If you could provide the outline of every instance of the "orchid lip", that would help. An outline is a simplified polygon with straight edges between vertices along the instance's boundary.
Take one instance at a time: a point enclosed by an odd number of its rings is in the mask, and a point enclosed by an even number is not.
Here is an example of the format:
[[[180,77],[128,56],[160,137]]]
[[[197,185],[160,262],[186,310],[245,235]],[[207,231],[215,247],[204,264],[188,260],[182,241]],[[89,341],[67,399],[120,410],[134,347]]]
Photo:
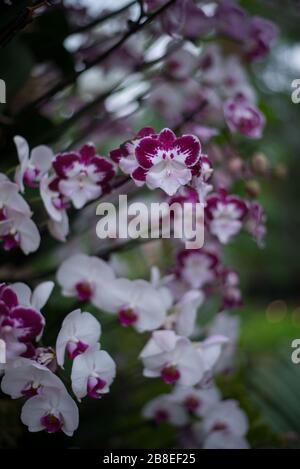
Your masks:
[[[101,392],[105,387],[107,384],[107,382],[99,377],[90,376],[88,380],[87,387],[87,392],[88,396],[92,398],[97,399],[101,398]]]
[[[25,386],[21,392],[23,396],[29,398],[35,396],[39,393],[39,390],[40,386],[35,384],[36,383],[29,383],[26,387]]]
[[[11,234],[3,236],[0,238],[3,242],[3,244],[4,250],[9,251],[20,246],[20,242],[16,233],[11,233]]]
[[[86,301],[90,299],[92,297],[94,289],[93,285],[91,283],[82,281],[76,284],[75,287],[79,301]]]
[[[66,350],[68,357],[72,360],[74,360],[75,357],[83,353],[87,350],[89,346],[80,340],[76,342],[74,341],[69,341],[67,345]]]
[[[227,427],[226,423],[222,422],[216,422],[213,427],[212,430],[213,431],[228,431],[228,425]]]
[[[168,365],[163,368],[161,372],[161,377],[166,384],[173,384],[179,380],[180,378],[180,373],[176,367],[175,365]]]
[[[124,308],[119,311],[119,319],[122,326],[127,327],[137,322],[138,318],[138,316],[136,312],[132,309],[130,308]]]
[[[44,415],[41,419],[41,423],[44,427],[47,432],[50,433],[55,433],[61,429],[63,425],[63,419],[61,414],[55,412],[55,414],[53,413],[48,413]]]
[[[200,405],[200,404],[199,400],[192,396],[188,396],[184,403],[184,404],[186,408],[189,412],[194,412]]]
[[[160,424],[164,422],[168,421],[169,417],[169,416],[167,411],[163,409],[158,409],[155,413],[155,422],[158,424]]]

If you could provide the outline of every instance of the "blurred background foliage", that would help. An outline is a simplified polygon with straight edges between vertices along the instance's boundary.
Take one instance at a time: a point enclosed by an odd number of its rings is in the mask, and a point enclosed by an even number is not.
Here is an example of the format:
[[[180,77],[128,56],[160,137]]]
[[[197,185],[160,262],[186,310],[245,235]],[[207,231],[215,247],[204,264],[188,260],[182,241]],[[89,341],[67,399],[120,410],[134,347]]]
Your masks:
[[[300,140],[299,136],[300,106],[291,102],[291,82],[300,76],[300,3],[292,0],[241,0],[241,5],[253,14],[264,16],[276,22],[281,30],[281,39],[263,64],[255,65],[255,73],[251,74],[260,93],[261,106],[268,119],[268,125],[258,148],[276,168],[278,175],[276,180],[260,181],[261,189],[260,200],[268,216],[266,244],[265,249],[259,249],[248,236],[240,235],[238,240],[226,249],[228,264],[235,266],[241,275],[245,306],[239,310],[242,325],[241,344],[236,375],[220,379],[220,384],[225,396],[237,397],[248,414],[251,422],[249,441],[253,447],[300,447],[300,366],[291,362],[291,341],[300,336],[300,258],[299,251],[300,213]],[[144,380],[140,363],[135,359],[144,341],[144,337],[118,327],[112,319],[93,310],[103,325],[103,347],[109,350],[119,363],[118,379],[103,402],[82,402],[80,428],[71,441],[63,435],[29,434],[19,422],[20,403],[10,401],[3,395],[0,401],[0,447],[58,447],[142,447],[157,448],[175,445],[174,430],[166,425],[156,428],[141,419],[140,409],[147,400],[167,388],[157,380]],[[64,41],[71,31],[62,7],[45,12],[1,49],[0,76],[7,84],[7,105],[0,105],[0,134],[1,170],[11,169],[17,162],[11,138],[16,134],[24,135],[31,144],[48,143],[57,148],[61,138],[73,138],[75,119],[48,118],[31,105],[48,88],[46,84],[31,76],[32,66],[49,59],[55,63],[62,78],[73,82],[76,76],[72,55],[64,46]],[[167,254],[160,243],[123,254],[124,260],[129,262],[132,277],[147,276],[151,262],[158,261],[162,265]],[[73,306],[71,300],[63,299],[57,290],[47,309],[47,334],[44,341],[53,342],[64,314]],[[11,8],[0,14],[0,30],[10,24]],[[27,268],[37,265],[52,265],[53,257],[41,259],[38,255]],[[19,254],[14,257],[10,256],[10,263],[24,268],[25,258]],[[252,143],[243,141],[245,156],[253,151]],[[159,128],[158,117],[148,115],[144,117],[146,125],[152,119]],[[17,8],[21,9],[33,2],[19,1]],[[7,262],[8,257],[1,251],[1,265]],[[210,304],[206,310],[213,309],[216,305]],[[55,244],[48,240],[49,248]]]

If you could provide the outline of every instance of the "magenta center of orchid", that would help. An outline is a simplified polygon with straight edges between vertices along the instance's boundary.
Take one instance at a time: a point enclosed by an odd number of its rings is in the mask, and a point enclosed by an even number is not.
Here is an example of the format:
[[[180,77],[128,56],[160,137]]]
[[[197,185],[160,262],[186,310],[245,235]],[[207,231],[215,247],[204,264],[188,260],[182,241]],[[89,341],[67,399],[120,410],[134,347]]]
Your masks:
[[[25,172],[24,176],[24,180],[25,184],[29,187],[34,188],[38,187],[38,185],[37,178],[40,172],[37,168],[33,168],[31,169],[27,169]]]
[[[249,118],[248,118],[244,117],[246,118],[241,118],[238,125],[239,129],[241,133],[246,132],[253,129],[255,126],[255,122],[254,122]]]
[[[180,373],[176,367],[177,366],[172,365],[171,366],[167,366],[162,369],[161,373],[161,377],[166,384],[173,384],[179,380],[180,378]]]
[[[34,386],[34,383],[30,382],[32,383],[28,383],[26,387],[24,387],[24,388],[21,392],[23,396],[29,398],[34,396],[38,394],[39,392],[39,386]]]
[[[41,332],[43,326],[43,322],[40,313],[30,308],[21,306],[16,306],[10,310],[9,314],[2,323],[2,327],[8,327],[17,329],[18,340],[25,343],[30,342]]]
[[[158,409],[155,413],[154,419],[155,417],[155,422],[158,424],[160,424],[164,422],[168,421],[169,417],[169,415],[167,411],[163,409]]]
[[[1,327],[7,332],[8,332],[14,327],[15,323],[15,321],[9,317],[6,317],[2,322]]]
[[[51,413],[48,413],[42,417],[40,421],[43,426],[48,433],[54,433],[60,430],[63,425],[63,419],[61,414],[59,412],[55,415]]]
[[[68,357],[72,360],[77,356],[83,353],[87,350],[89,346],[83,342],[81,341],[76,341],[78,342],[69,341],[67,345],[66,350]]]
[[[119,320],[122,326],[127,327],[137,322],[138,318],[138,316],[133,309],[129,308],[125,309],[125,308],[120,310],[118,316],[119,316]]]
[[[169,154],[164,152],[162,155],[163,160],[169,159],[173,160],[171,159],[174,159],[174,153],[172,152]]]
[[[15,248],[19,247],[20,243],[20,239],[18,234],[9,234],[1,237],[1,238],[3,242],[3,246],[4,250],[8,251]]]
[[[92,284],[88,282],[78,282],[75,287],[79,301],[85,301],[89,300],[92,296],[94,291],[94,288]]]
[[[169,68],[171,71],[175,71],[179,69],[180,69],[181,65],[180,62],[179,62],[175,60],[170,60],[168,64]]]
[[[228,430],[228,426],[223,422],[216,422],[212,428],[212,431],[226,431]]]
[[[67,203],[65,203],[61,197],[56,197],[52,199],[52,203],[54,207],[58,210],[62,210],[68,207]]]
[[[189,411],[187,412],[194,412],[200,405],[200,401],[196,398],[193,396],[188,396],[185,401],[184,404],[185,408]]]
[[[7,219],[7,218],[4,212],[4,209],[0,209],[0,221],[3,221]]]
[[[88,378],[87,388],[87,392],[88,396],[95,399],[99,399],[101,396],[101,392],[104,388],[106,386],[107,382],[98,377],[94,377],[92,376]]]

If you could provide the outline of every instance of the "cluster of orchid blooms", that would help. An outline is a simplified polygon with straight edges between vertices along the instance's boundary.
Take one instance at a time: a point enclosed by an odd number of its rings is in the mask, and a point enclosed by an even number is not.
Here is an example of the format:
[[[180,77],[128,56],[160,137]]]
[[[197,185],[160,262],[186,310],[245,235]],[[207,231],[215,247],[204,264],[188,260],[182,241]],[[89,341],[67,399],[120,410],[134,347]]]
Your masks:
[[[37,191],[46,213],[49,232],[56,240],[66,241],[71,231],[69,216],[72,209],[80,210],[112,191],[118,171],[126,174],[138,188],[145,186],[151,191],[160,190],[160,196],[169,203],[202,203],[205,208],[205,246],[200,249],[186,250],[180,242],[175,243],[174,266],[162,277],[157,267],[152,267],[150,280],[124,278],[115,271],[112,263],[96,256],[79,253],[66,258],[58,268],[56,279],[63,295],[94,306],[102,312],[116,316],[122,327],[132,327],[139,333],[147,333],[147,340],[139,355],[145,377],[161,379],[170,387],[170,392],[159,396],[146,404],[142,412],[144,417],[159,423],[166,422],[179,428],[179,443],[186,447],[219,448],[247,448],[247,417],[235,400],[223,400],[214,382],[215,374],[232,372],[239,331],[239,319],[228,312],[243,305],[237,272],[222,262],[223,246],[229,243],[244,229],[261,245],[265,232],[265,216],[259,203],[251,196],[243,198],[230,192],[235,180],[251,178],[254,170],[229,145],[225,148],[211,141],[222,132],[255,139],[261,137],[265,121],[256,104],[256,99],[240,60],[232,55],[224,57],[216,45],[207,45],[198,55],[183,47],[167,55],[162,70],[149,94],[149,103],[160,112],[170,127],[181,129],[180,136],[168,128],[157,131],[149,127],[143,128],[106,156],[100,156],[93,144],[87,143],[79,149],[56,154],[48,147],[43,145],[30,149],[25,139],[19,136],[14,137],[19,160],[13,181],[0,173],[0,246],[6,250],[20,248],[26,255],[37,251],[42,239],[26,197],[26,186]],[[101,324],[91,313],[76,309],[65,316],[55,346],[40,345],[45,325],[42,312],[55,284],[47,280],[33,290],[23,283],[0,284],[0,338],[4,339],[7,347],[7,362],[3,367],[1,390],[12,397],[25,399],[20,419],[32,432],[44,430],[51,433],[61,430],[70,437],[79,425],[78,402],[85,398],[105,398],[116,376],[117,364],[100,346]],[[192,40],[213,31],[236,40],[248,62],[262,57],[269,51],[278,29],[269,21],[257,17],[251,18],[233,2],[219,2],[212,16],[191,0],[178,1],[171,5],[152,26],[154,34],[173,34]],[[213,294],[219,298],[219,312],[209,325],[199,327],[200,308]],[[72,361],[71,383],[72,398],[62,379],[65,356]],[[148,14],[161,7],[167,0],[148,0],[144,1]],[[182,116],[190,114],[191,118],[178,127]],[[256,167],[265,163],[258,154],[255,160]]]
[[[117,316],[121,325],[125,327],[132,326],[138,333],[149,332],[150,336],[140,355],[146,377],[161,378],[165,383],[176,386],[171,394],[158,397],[144,408],[144,415],[160,422],[166,420],[175,425],[187,427],[189,420],[195,443],[204,447],[234,445],[248,447],[244,437],[247,427],[245,416],[234,401],[222,401],[212,382],[215,369],[229,371],[237,337],[231,330],[223,332],[232,322],[236,330],[236,320],[224,312],[241,305],[241,296],[238,276],[234,270],[223,265],[221,258],[221,245],[227,243],[251,222],[256,226],[250,230],[253,234],[263,219],[254,215],[248,202],[223,190],[213,194],[212,178],[213,168],[208,156],[202,153],[199,139],[193,135],[184,135],[178,138],[170,129],[163,129],[158,135],[153,129],[144,128],[132,139],[111,152],[111,160],[98,156],[93,145],[87,143],[79,151],[53,155],[50,149],[44,146],[34,148],[31,153],[25,140],[19,136],[15,137],[20,163],[15,174],[15,183],[2,175],[2,238],[4,250],[19,247],[26,253],[37,250],[40,240],[38,229],[32,220],[30,210],[21,194],[26,186],[40,188],[41,199],[50,218],[49,230],[57,239],[66,237],[65,221],[70,204],[79,209],[109,191],[109,183],[114,177],[117,165],[134,180],[137,186],[145,184],[151,189],[159,188],[165,192],[168,201],[197,202],[201,199],[205,206],[208,241],[203,249],[189,250],[179,247],[174,267],[168,276],[161,278],[158,268],[152,268],[151,280],[118,278],[110,264],[95,256],[76,254],[65,260],[58,269],[57,280],[62,289],[62,294],[85,302],[89,301],[100,310]],[[23,283],[1,285],[0,335],[7,345],[7,360],[1,385],[2,391],[14,398],[27,397],[20,417],[32,432],[44,429],[51,433],[61,429],[70,436],[78,426],[78,409],[63,383],[56,373],[58,367],[63,367],[66,354],[73,362],[71,376],[72,390],[79,402],[83,397],[99,398],[108,392],[116,373],[116,364],[109,354],[100,348],[101,326],[91,313],[76,309],[65,317],[54,348],[38,346],[46,323],[40,310],[46,303],[54,285],[54,282],[43,282],[33,292]],[[197,322],[198,312],[208,295],[220,294],[220,312],[209,330],[198,330]],[[189,418],[194,413],[204,418],[200,427]],[[22,230],[25,223],[16,224],[19,218],[27,221],[26,230]],[[194,341],[199,334],[202,340]]]

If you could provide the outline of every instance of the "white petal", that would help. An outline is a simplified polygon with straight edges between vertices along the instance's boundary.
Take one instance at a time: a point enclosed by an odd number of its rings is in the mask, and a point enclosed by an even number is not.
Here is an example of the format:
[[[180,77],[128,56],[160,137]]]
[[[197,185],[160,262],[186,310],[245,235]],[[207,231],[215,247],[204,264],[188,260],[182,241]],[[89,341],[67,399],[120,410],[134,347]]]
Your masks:
[[[163,410],[167,412],[168,418],[168,422],[175,426],[179,427],[185,425],[188,421],[188,417],[187,413],[182,406],[175,401],[171,395],[164,394],[159,396],[147,403],[142,412],[144,417],[150,419],[155,419],[156,412]]]
[[[21,192],[24,192],[24,187],[23,178],[29,162],[29,147],[27,142],[23,137],[19,136],[15,136],[14,138],[14,142],[16,146],[18,155],[18,158],[20,162],[20,166],[17,169],[15,176],[16,183],[17,183],[19,187]]]
[[[185,294],[182,298],[182,300],[178,303],[176,308],[178,312],[178,315],[176,323],[176,332],[180,335],[187,337],[191,336],[193,334],[195,327],[198,307],[203,303],[204,297],[203,293],[201,291],[191,290]]]
[[[57,280],[60,285],[63,289],[63,294],[68,295],[75,295],[75,287],[78,282],[86,281],[89,275],[89,256],[82,254],[76,254],[63,262],[58,270],[57,275]]]
[[[178,368],[180,373],[180,377],[177,383],[185,386],[192,386],[196,384],[200,381],[203,376],[205,370],[203,362],[201,358],[192,344],[185,344],[180,346],[180,357],[178,363]]]
[[[205,365],[205,370],[211,370],[218,360],[221,354],[222,348],[224,344],[228,343],[228,338],[224,336],[212,336],[207,339],[203,341],[199,349],[201,355]]]
[[[0,202],[8,208],[21,213],[24,217],[25,216],[31,217],[31,211],[29,206],[25,200],[18,192],[19,189],[18,186],[10,181],[4,181],[0,183]]]
[[[114,279],[106,282],[104,280],[103,289],[98,287],[96,289],[95,296],[93,302],[97,307],[107,312],[112,313],[117,313],[122,306],[129,306],[131,300],[135,292],[135,287],[133,282],[127,279]]]
[[[40,185],[40,194],[45,208],[52,220],[56,221],[57,222],[61,222],[62,220],[62,215],[63,211],[55,208],[52,201],[53,196],[57,194],[49,189],[49,184],[53,181],[54,177],[50,177],[46,174],[41,178]]]
[[[10,286],[11,289],[16,293],[18,300],[19,303],[24,306],[30,306],[31,304],[31,297],[32,293],[30,288],[26,284],[19,282],[18,282],[11,285]]]
[[[13,367],[9,367],[6,371],[1,383],[1,388],[3,392],[9,395],[14,399],[19,398],[23,396],[22,392],[27,385],[32,382],[43,387],[43,390],[48,387],[61,389],[65,389],[65,386],[59,378],[47,368],[29,359],[20,359],[15,362]]]
[[[222,401],[215,405],[211,410],[205,417],[203,421],[203,432],[208,433],[212,430],[216,423],[223,423],[228,429],[232,434],[239,436],[243,436],[247,433],[248,429],[248,421],[246,415],[240,408],[237,401],[229,399],[229,400]]]
[[[19,224],[18,228],[20,236],[20,246],[24,253],[27,254],[37,251],[39,247],[41,239],[39,231],[35,223],[31,219],[24,217],[23,221]]]
[[[65,350],[67,343],[75,338],[90,346],[94,346],[99,340],[101,333],[101,327],[99,322],[88,312],[83,312],[79,309],[72,311],[64,320],[61,329],[58,335],[56,345],[57,363],[63,367]]]
[[[222,432],[216,431],[218,432],[212,432],[205,440],[203,445],[203,449],[249,449],[249,445],[246,439],[242,437],[234,435],[230,433]]]
[[[32,295],[32,299],[31,301],[32,307],[40,311],[47,302],[51,294],[54,287],[54,282],[50,281],[48,281],[40,284],[35,288]]]
[[[34,432],[42,430],[44,429],[40,422],[42,416],[46,414],[47,412],[56,411],[62,414],[64,424],[62,428],[62,431],[69,436],[72,436],[74,432],[77,428],[79,423],[79,414],[78,409],[74,401],[65,391],[54,388],[48,388],[42,395],[38,395],[31,398],[24,404],[21,415],[22,422],[29,427],[29,431]]]
[[[45,174],[51,167],[51,164],[54,157],[52,150],[48,147],[44,145],[42,145],[34,148],[31,152],[30,159],[30,163],[31,163],[39,170],[41,174]]]
[[[69,219],[66,211],[64,210],[65,211],[60,211],[61,220],[59,221],[52,219],[48,222],[48,228],[50,233],[53,237],[59,241],[64,242],[66,241],[66,238],[69,232]]]
[[[57,273],[57,277],[58,283],[62,286],[64,295],[69,296],[75,296],[76,292],[75,287],[77,283],[84,282],[92,283],[99,288],[98,295],[106,294],[106,283],[114,278],[114,273],[110,265],[101,259],[83,254],[76,254],[62,263]]]
[[[88,378],[92,375],[96,375],[105,381],[106,381],[107,385],[102,391],[103,393],[108,392],[108,389],[114,378],[116,373],[116,367],[114,362],[107,352],[99,350],[95,350],[91,349],[78,356],[74,359],[71,376],[73,392],[79,400],[87,395],[87,388]]]
[[[29,146],[27,142],[23,137],[19,136],[15,136],[14,138],[14,142],[17,148],[18,156],[20,163],[25,162],[23,161],[28,161],[29,157]]]
[[[161,188],[170,196],[174,195],[177,191],[181,185],[185,185],[191,180],[192,176],[191,170],[187,168],[182,165],[175,162],[171,164],[170,168],[163,162],[152,167],[148,172],[146,176],[146,182],[150,189]]]
[[[41,418],[50,410],[49,405],[47,401],[44,397],[37,395],[27,400],[24,405],[21,412],[21,420],[23,424],[28,426],[28,430],[31,432],[37,432],[43,430],[44,427],[41,423]]]
[[[138,314],[138,320],[136,324],[136,327],[139,332],[142,332],[156,329],[160,327],[164,322],[166,315],[166,309],[163,301],[160,292],[155,289],[150,283],[143,280],[138,280],[133,282],[133,287],[135,291],[135,294],[137,297],[133,305],[134,309],[136,309]]]

